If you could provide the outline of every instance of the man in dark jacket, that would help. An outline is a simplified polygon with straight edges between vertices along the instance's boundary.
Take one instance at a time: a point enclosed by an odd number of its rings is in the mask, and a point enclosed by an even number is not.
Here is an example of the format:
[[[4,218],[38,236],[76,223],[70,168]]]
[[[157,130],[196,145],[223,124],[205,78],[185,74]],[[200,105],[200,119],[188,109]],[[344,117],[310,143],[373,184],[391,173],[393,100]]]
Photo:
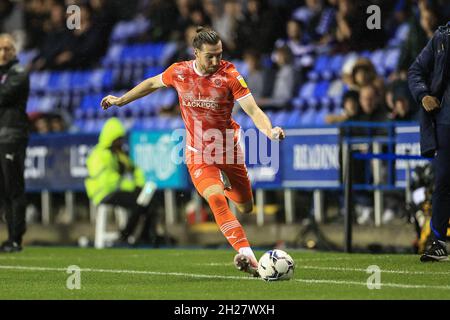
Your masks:
[[[430,225],[433,232],[434,239],[431,247],[427,249],[421,257],[421,261],[438,261],[449,260],[446,248],[446,236],[450,215],[450,82],[448,69],[450,65],[450,22],[445,26],[439,27],[432,38],[413,63],[408,72],[408,80],[410,89],[417,103],[421,106],[420,111],[421,152],[423,156],[434,157],[435,187],[432,199],[432,217]]]
[[[0,201],[1,213],[5,215],[8,228],[9,237],[0,247],[0,251],[7,252],[15,252],[21,250],[22,237],[25,232],[25,198],[24,165],[26,148],[28,140],[29,121],[25,110],[29,92],[29,78],[27,72],[17,63],[14,39],[8,34],[0,34]]]

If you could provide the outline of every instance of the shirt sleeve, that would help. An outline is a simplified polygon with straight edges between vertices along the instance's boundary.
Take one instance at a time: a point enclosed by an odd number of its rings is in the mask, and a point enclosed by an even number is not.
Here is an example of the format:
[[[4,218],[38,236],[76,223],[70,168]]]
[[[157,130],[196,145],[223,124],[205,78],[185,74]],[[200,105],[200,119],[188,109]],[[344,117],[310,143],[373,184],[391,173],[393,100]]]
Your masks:
[[[173,64],[167,68],[161,75],[161,80],[166,87],[173,87],[174,85],[173,81],[174,75],[175,64]]]
[[[229,82],[231,91],[233,96],[236,101],[238,101],[246,97],[251,95],[251,93],[244,79],[239,73],[239,72],[234,69],[230,74],[231,79]]]

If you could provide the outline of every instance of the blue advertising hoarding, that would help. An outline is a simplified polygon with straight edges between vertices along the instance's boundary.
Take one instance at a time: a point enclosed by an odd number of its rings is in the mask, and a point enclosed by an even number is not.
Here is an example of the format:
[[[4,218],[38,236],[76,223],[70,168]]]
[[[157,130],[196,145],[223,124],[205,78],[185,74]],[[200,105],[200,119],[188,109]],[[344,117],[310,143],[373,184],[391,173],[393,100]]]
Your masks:
[[[43,190],[56,191],[64,191],[69,190],[76,191],[80,191],[84,190],[84,179],[87,175],[86,163],[86,159],[90,151],[97,142],[98,136],[94,134],[54,134],[43,136],[33,135],[30,139],[26,152],[25,169],[24,175],[26,180],[26,191],[39,191]]]
[[[280,143],[276,141],[272,141],[265,136],[262,132],[254,128],[250,128],[241,131],[241,137],[240,144],[245,153],[245,161],[252,187],[256,189],[265,189],[280,188],[282,176],[281,172],[282,168],[280,147]]]
[[[340,175],[339,152],[339,136],[338,128],[304,128],[300,129],[290,129],[286,130],[286,138],[282,143],[282,169],[282,187],[289,188],[321,189],[322,188],[337,188],[341,186]]]
[[[183,162],[184,141],[182,141],[182,137],[176,135],[172,135],[172,131],[168,130],[162,131],[133,131],[130,135],[129,143],[130,145],[130,155],[136,165],[143,169],[147,181],[152,181],[156,183],[158,188],[177,189],[184,189],[188,187],[188,177],[186,165]]]
[[[395,153],[399,155],[403,155],[407,154],[412,155],[420,155],[420,127],[418,126],[404,125],[406,126],[399,125],[395,128],[396,140],[395,149]],[[425,165],[430,161],[426,160],[396,160],[395,163],[396,176],[395,187],[406,187],[406,174],[407,162],[409,162],[410,170],[412,170],[417,166],[421,166]]]

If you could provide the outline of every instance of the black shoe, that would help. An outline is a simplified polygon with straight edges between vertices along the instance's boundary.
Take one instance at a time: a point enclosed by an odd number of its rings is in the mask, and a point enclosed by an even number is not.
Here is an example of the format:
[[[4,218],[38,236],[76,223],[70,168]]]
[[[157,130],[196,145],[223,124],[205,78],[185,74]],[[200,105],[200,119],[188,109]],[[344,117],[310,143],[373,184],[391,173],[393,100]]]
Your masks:
[[[431,247],[424,252],[420,259],[421,262],[438,261],[447,261],[449,260],[447,251],[445,245],[442,245],[438,240],[434,240],[432,243]]]
[[[7,253],[11,253],[18,252],[22,251],[22,246],[16,242],[12,241],[4,241],[0,247],[0,252]]]

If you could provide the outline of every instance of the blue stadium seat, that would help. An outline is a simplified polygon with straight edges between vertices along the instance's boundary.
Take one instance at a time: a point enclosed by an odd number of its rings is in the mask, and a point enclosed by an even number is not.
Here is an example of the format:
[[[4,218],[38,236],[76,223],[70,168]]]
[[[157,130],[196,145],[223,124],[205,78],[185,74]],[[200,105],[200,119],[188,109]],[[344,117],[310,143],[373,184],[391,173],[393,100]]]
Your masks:
[[[172,129],[180,129],[184,128],[184,123],[181,117],[182,116],[175,116],[170,119],[169,128]]]
[[[281,110],[283,111],[279,111],[274,114],[273,115],[271,119],[272,119],[272,122],[273,126],[279,126],[284,127],[286,124],[289,117],[289,112],[287,111]]]
[[[234,114],[233,113],[232,117],[240,126],[244,121],[246,116],[244,112],[238,112]]]
[[[27,106],[26,109],[27,113],[31,113],[39,111],[38,110],[40,99],[38,96],[30,95],[30,96],[27,102]]]
[[[342,68],[344,64],[345,60],[345,58],[342,54],[338,54],[334,56],[333,56],[330,62],[329,67],[325,72],[323,76],[324,79],[330,79],[334,77],[340,77],[342,72]],[[330,74],[327,73],[330,72]]]
[[[388,74],[395,70],[397,67],[400,54],[400,49],[398,48],[392,48],[394,49],[390,49],[386,50],[384,62],[384,69],[386,70],[386,74]]]
[[[144,79],[150,78],[159,74],[163,72],[164,70],[165,69],[161,66],[151,66],[147,68],[146,69],[144,73]]]
[[[312,107],[311,107],[309,108],[308,108],[302,112],[299,118],[299,123],[297,124],[304,125],[311,125],[315,123],[315,119],[317,111],[316,108]]]
[[[326,55],[321,55],[316,59],[315,64],[313,70],[311,70],[308,74],[308,79],[315,81],[319,80],[323,75],[328,68],[329,70],[330,64],[330,56]]]
[[[161,55],[159,56],[158,61],[158,65],[167,65],[170,58],[171,59],[173,57],[178,48],[177,44],[173,42],[172,43],[168,43],[164,44]]]
[[[314,92],[317,84],[316,82],[307,82],[300,88],[298,96],[299,98],[303,98],[306,99],[314,96]]]
[[[75,71],[70,73],[70,88],[71,90],[84,91],[88,89],[89,89],[89,85],[90,71]]]
[[[342,80],[338,79],[333,81],[332,81],[329,86],[326,96],[331,98],[340,97],[343,95],[344,91],[344,83]]]
[[[300,121],[301,113],[299,109],[291,111],[290,110],[288,118],[285,124],[286,127],[295,127],[299,125]]]
[[[370,58],[371,61],[375,67],[376,70],[378,74],[383,75],[384,75],[385,71],[384,68],[384,64],[385,54],[383,50],[379,49],[371,53]]]
[[[122,44],[113,44],[109,46],[107,53],[103,59],[102,64],[106,66],[114,65],[119,63],[123,52],[125,50],[125,46]]]
[[[121,21],[116,23],[111,34],[110,38],[111,42],[124,42],[129,39],[138,36],[143,33],[148,29],[150,25],[150,20],[143,18],[137,18],[130,21]]]

